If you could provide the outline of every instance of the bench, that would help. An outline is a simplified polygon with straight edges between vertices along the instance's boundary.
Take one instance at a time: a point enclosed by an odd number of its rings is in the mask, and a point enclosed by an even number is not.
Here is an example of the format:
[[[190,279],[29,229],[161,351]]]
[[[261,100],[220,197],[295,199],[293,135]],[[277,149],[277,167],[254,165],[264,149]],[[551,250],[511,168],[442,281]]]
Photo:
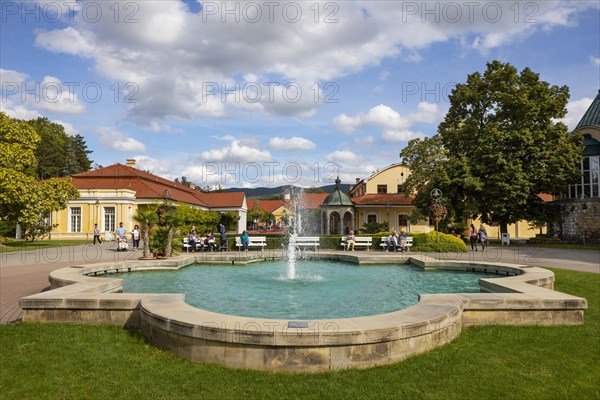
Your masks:
[[[186,250],[186,252],[189,252],[190,247],[192,247],[189,243],[189,239],[190,238],[186,237],[184,238],[183,239],[183,246]],[[196,248],[199,248],[201,245],[201,243],[199,242],[196,243]]]
[[[400,248],[399,244],[398,246],[402,252],[404,250],[408,251],[413,244],[413,237],[409,236],[407,236],[406,241],[404,248]],[[386,251],[388,243],[389,237],[382,237],[380,246],[382,247],[382,250]]]
[[[356,236],[355,239],[354,247],[366,247],[368,252],[370,247],[372,244],[372,237],[362,237]],[[340,245],[346,250],[348,249],[347,244],[347,236],[343,236],[345,237],[342,237]]]
[[[307,237],[296,237],[295,240],[295,245],[296,247],[301,249],[302,248],[311,247],[316,251],[318,246],[320,245],[320,239],[318,236],[312,237],[305,236]]]
[[[266,246],[266,236],[249,236],[249,242],[248,247],[261,247],[261,251],[263,251],[265,246]],[[243,246],[241,239],[238,235],[235,239],[236,239],[236,246],[238,247],[238,251],[240,251]]]
[[[208,250],[203,250],[204,242],[204,238],[202,238],[198,237],[199,242],[196,242],[196,249],[199,249],[205,251],[216,251],[217,247],[217,242],[218,241],[214,240],[209,241],[209,246]],[[192,246],[189,244],[189,240],[188,237],[184,237],[186,238],[183,238],[183,246],[186,250],[186,252],[189,252],[189,250]]]

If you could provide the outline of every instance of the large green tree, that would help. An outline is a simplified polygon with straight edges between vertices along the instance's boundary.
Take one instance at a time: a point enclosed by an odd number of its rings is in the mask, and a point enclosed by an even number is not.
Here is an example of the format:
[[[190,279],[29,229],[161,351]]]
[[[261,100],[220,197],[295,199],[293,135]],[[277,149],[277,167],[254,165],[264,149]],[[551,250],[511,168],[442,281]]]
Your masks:
[[[79,194],[69,179],[50,179],[38,182],[35,174],[37,163],[35,153],[40,137],[29,124],[9,117],[0,111],[0,219],[22,224],[27,232],[27,227],[39,226],[40,222],[49,217],[51,212],[60,210],[64,208],[68,199],[77,198]]]
[[[71,136],[66,133],[64,127],[58,123],[52,122],[45,118],[41,117],[27,122],[36,132],[39,136],[40,140],[36,148],[35,155],[38,161],[36,171],[39,179],[45,179],[53,177],[60,177],[69,176],[78,173],[88,171],[92,163],[88,156],[92,152],[87,147],[84,138],[79,134]]]
[[[566,125],[557,121],[565,116],[569,92],[566,86],[559,87],[540,80],[538,75],[528,68],[519,71],[510,64],[492,61],[483,74],[476,72],[468,76],[466,83],[457,85],[450,96],[450,108],[444,120],[438,127],[438,135],[425,141],[411,141],[400,157],[414,171],[406,183],[418,191],[416,203],[425,214],[431,189],[437,187],[443,191],[443,199],[457,218],[480,217],[483,222],[499,224],[503,233],[507,231],[507,225],[520,220],[532,221],[541,214],[545,206],[538,194],[560,194],[566,185],[578,176],[581,156],[581,137],[569,134]]]

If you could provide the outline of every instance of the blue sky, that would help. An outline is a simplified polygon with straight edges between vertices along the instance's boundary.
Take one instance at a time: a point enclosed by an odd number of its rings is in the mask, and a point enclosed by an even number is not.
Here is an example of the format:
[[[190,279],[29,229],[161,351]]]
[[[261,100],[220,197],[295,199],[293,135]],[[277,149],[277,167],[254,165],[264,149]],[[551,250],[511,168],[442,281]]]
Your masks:
[[[63,124],[69,133],[84,135],[94,161],[103,166],[135,157],[142,168],[170,179],[184,175],[201,186],[273,186],[290,183],[308,186],[328,185],[338,174],[347,184],[399,160],[398,154],[411,138],[433,135],[449,106],[447,96],[456,82],[464,82],[469,73],[485,70],[485,63],[497,59],[520,68],[529,67],[551,84],[570,86],[571,97],[565,122],[572,129],[600,89],[600,9],[597,1],[499,1],[485,2],[339,1],[234,2],[157,1],[41,1],[1,2],[0,71],[3,111],[14,117],[28,119],[43,116]]]

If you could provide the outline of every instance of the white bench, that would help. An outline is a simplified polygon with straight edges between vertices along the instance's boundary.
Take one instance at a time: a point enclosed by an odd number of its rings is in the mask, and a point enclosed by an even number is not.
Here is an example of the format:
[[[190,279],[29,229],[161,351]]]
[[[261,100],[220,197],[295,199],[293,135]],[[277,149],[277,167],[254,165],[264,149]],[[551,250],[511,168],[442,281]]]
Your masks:
[[[186,250],[186,252],[189,252],[189,250],[192,246],[189,243],[189,239],[190,238],[187,237],[183,238],[183,246]],[[216,239],[214,240],[210,240],[209,243],[209,249],[203,251],[210,251],[215,250],[215,252],[217,248]],[[196,242],[196,249],[202,249],[204,245],[204,241],[205,237],[198,237],[198,242]]]
[[[362,237],[356,236],[355,239],[354,247],[366,247],[368,252],[370,250],[369,249],[372,244],[372,237]],[[341,240],[341,244],[340,245],[346,250],[348,249],[347,244],[347,236],[343,236]]]
[[[311,247],[316,251],[318,246],[320,245],[320,239],[318,236],[312,237],[307,236],[305,237],[296,237],[295,240],[295,244],[297,248],[300,248]]]
[[[263,251],[265,246],[266,246],[266,236],[249,236],[249,242],[248,247],[261,247],[261,251]],[[241,241],[241,237],[238,236],[234,239],[236,239],[236,246],[238,247],[238,251],[240,251],[243,246],[242,242]]]
[[[189,252],[189,250],[192,246],[189,243],[189,239],[190,238],[186,237],[184,238],[183,239],[183,246],[186,250],[186,252]],[[197,243],[196,241],[196,248],[201,247],[201,244],[199,240]]]
[[[408,251],[413,244],[413,237],[409,236],[407,236],[406,241],[404,248],[400,248],[401,251],[405,251],[404,250]],[[389,237],[382,237],[380,246],[381,246],[383,251],[387,250]],[[398,244],[398,247],[400,247],[400,244]]]

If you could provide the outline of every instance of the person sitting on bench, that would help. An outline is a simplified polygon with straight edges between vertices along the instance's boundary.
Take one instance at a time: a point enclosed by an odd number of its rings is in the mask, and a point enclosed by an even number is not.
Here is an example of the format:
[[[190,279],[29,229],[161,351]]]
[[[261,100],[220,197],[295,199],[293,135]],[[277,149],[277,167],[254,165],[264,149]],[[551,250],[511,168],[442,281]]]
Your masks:
[[[392,250],[395,252],[398,247],[398,236],[396,232],[395,231],[391,231],[393,232],[389,235],[387,245],[386,252]]]

